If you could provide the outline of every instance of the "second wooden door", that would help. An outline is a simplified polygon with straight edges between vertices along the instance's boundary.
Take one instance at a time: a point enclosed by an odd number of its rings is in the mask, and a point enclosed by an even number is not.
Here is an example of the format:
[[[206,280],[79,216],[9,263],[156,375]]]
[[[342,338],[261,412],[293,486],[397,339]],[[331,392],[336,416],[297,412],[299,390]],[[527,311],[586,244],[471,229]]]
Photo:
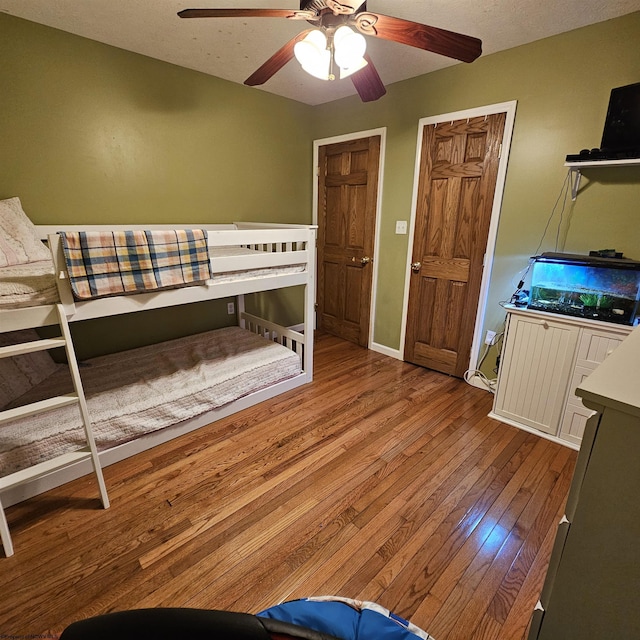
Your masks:
[[[420,167],[405,348],[405,360],[461,378],[468,367],[479,296],[505,121],[505,112],[491,115],[425,126],[420,157]]]

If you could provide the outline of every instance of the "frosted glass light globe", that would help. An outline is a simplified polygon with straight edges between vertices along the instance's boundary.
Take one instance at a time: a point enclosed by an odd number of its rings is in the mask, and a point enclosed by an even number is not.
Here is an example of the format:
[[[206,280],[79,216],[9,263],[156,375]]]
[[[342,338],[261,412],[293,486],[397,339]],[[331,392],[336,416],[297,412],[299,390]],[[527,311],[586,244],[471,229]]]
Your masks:
[[[302,40],[296,43],[294,47],[294,55],[305,71],[311,75],[320,79],[327,80],[329,76],[330,56],[330,52],[327,48],[327,39],[323,32],[318,30],[313,30]]]

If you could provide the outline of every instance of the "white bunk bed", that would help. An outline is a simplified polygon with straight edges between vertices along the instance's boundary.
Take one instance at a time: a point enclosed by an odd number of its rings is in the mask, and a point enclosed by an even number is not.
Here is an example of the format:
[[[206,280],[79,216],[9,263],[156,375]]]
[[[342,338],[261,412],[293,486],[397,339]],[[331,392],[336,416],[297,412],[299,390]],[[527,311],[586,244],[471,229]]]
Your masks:
[[[116,225],[109,227],[95,225],[35,226],[40,234],[49,241],[55,264],[60,298],[70,322],[235,296],[299,285],[307,287],[305,301],[305,332],[312,327],[314,296],[315,249],[316,226],[237,222],[229,225],[179,225],[180,229],[203,229],[207,231],[213,277],[206,284],[139,294],[80,301],[73,299],[59,235],[59,231],[93,231],[152,230],[175,229],[177,225]]]
[[[38,347],[22,347],[21,353],[66,345],[70,369],[77,369],[68,323],[110,316],[231,297],[237,299],[238,319],[241,327],[295,352],[299,362],[298,371],[282,380],[172,424],[107,448],[91,454],[95,447],[91,425],[87,424],[89,452],[76,459],[64,459],[68,454],[56,456],[56,460],[35,464],[0,478],[0,527],[6,556],[13,552],[2,507],[10,505],[91,472],[92,468],[97,475],[104,506],[109,506],[100,467],[111,464],[311,381],[313,368],[313,342],[315,250],[316,226],[251,223],[236,223],[229,225],[173,225],[83,226],[36,226],[40,238],[47,238],[52,253],[58,301],[50,299],[52,292],[35,295],[35,306],[15,308],[0,307],[0,333],[60,323],[64,340],[52,341],[40,340]],[[212,276],[206,283],[179,288],[85,300],[74,299],[58,232],[176,229],[206,229]],[[243,295],[294,286],[304,286],[304,322],[299,331],[246,313]],[[78,372],[79,395],[84,398],[80,377],[83,373]],[[94,420],[89,407],[87,411],[88,421]]]

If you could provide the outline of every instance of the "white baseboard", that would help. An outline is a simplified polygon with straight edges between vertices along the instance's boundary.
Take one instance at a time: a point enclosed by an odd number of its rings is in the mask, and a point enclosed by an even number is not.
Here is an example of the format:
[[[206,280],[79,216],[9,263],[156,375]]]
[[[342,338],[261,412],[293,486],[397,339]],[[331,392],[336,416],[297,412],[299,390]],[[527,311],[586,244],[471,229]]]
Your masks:
[[[369,345],[369,349],[374,351],[394,358],[399,360],[403,360],[402,353],[397,349],[393,349],[384,345],[373,342]]]
[[[575,450],[579,450],[580,446],[574,443],[562,439],[558,437],[528,426],[498,415],[491,411],[488,415],[488,417],[494,419],[511,426],[531,433],[556,443],[570,448]]]

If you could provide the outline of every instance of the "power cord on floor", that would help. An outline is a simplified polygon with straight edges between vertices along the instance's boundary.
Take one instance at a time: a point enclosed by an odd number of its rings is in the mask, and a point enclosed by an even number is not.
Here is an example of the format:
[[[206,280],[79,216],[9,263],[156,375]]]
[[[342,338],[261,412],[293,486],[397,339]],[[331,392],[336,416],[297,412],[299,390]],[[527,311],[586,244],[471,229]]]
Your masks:
[[[478,367],[481,367],[491,347],[497,345],[502,339],[504,335],[504,330],[495,335],[489,343],[485,343],[483,351],[478,361],[476,369],[468,369],[463,375],[463,379],[469,384],[477,387],[478,385],[474,384],[472,380],[478,382],[488,389],[490,392],[495,394],[497,385],[497,377],[493,379],[488,378]]]
[[[476,380],[486,387],[486,389],[495,395],[497,383],[497,378],[493,379],[489,379],[483,372],[477,369],[474,370],[470,369],[464,372],[463,378],[467,383],[473,386],[478,386],[475,384],[473,384],[472,379]]]

